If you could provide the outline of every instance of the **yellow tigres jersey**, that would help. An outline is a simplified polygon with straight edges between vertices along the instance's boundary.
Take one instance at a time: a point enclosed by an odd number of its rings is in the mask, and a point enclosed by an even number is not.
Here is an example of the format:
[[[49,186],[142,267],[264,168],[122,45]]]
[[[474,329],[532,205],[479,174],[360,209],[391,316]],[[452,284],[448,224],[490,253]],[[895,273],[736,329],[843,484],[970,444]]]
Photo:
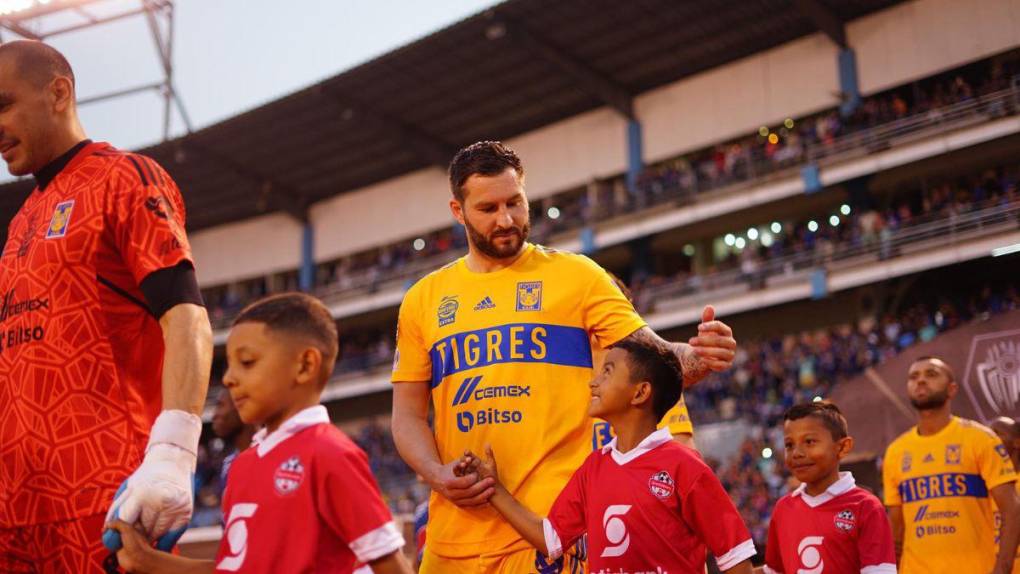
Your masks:
[[[510,267],[491,273],[471,273],[463,258],[423,278],[408,291],[400,308],[393,382],[431,381],[435,440],[444,465],[460,457],[467,448],[481,454],[486,444],[492,445],[503,484],[527,507],[544,517],[562,488],[592,449],[593,419],[586,415],[592,371],[591,336],[605,348],[646,325],[603,269],[586,257],[527,244],[521,257]],[[427,540],[431,551],[444,557],[474,556],[528,548],[528,544],[491,508],[461,509],[434,493],[430,501]]]
[[[667,412],[659,423],[658,428],[668,427],[672,435],[683,434],[694,434],[694,430],[693,425],[689,416],[684,397],[682,395],[680,400]]]
[[[991,572],[996,556],[996,525],[994,504],[988,492],[995,487],[1018,479],[1003,444],[990,429],[970,420],[953,417],[949,425],[934,435],[920,436],[915,427],[899,437],[888,447],[883,465],[884,494],[886,506],[902,506],[905,528],[900,572],[904,574],[957,574],[963,572]]]

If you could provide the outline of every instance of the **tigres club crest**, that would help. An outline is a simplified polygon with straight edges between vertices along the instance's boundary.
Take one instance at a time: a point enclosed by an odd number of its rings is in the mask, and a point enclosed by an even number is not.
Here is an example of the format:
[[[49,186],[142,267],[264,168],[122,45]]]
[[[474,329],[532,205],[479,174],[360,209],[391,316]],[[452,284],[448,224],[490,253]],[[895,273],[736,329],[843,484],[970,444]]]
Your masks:
[[[273,482],[276,492],[283,496],[291,495],[300,485],[303,480],[305,471],[298,457],[294,456],[283,462],[274,474]]]
[[[945,462],[948,465],[956,465],[961,464],[962,456],[962,445],[958,444],[950,444],[946,445]]]
[[[674,481],[667,471],[663,470],[653,475],[649,481],[649,488],[652,494],[661,499],[665,499],[670,497],[674,493],[675,487]]]
[[[521,282],[517,284],[517,300],[516,311],[540,311],[542,307],[542,281],[534,282]]]
[[[57,204],[54,210],[49,226],[45,235],[46,239],[65,237],[74,205],[74,199]]]
[[[1000,415],[1011,416],[1020,406],[1020,329],[976,336],[973,339],[963,380],[963,386],[978,415],[978,420],[987,420]]]
[[[848,533],[852,531],[855,525],[855,516],[851,510],[847,509],[848,510],[843,510],[836,514],[834,520],[836,528],[841,532]]]

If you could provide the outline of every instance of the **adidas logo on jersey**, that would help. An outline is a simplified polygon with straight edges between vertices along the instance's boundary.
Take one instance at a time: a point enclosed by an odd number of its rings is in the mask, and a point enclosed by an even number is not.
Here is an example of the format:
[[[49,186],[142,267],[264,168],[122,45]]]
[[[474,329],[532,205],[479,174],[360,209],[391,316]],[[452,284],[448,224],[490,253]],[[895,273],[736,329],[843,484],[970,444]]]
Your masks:
[[[496,308],[494,303],[489,296],[485,296],[479,303],[474,306],[473,310],[478,311]]]

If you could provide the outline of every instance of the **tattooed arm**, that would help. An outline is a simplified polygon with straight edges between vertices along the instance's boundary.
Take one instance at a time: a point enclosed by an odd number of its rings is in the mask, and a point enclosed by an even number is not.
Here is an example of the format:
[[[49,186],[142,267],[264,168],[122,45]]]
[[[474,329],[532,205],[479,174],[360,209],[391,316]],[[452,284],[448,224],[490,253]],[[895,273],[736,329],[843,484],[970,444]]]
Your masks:
[[[683,370],[684,388],[690,387],[701,380],[712,371],[725,371],[731,367],[735,356],[736,343],[731,328],[724,323],[715,319],[715,312],[713,306],[706,306],[702,315],[702,321],[698,326],[698,336],[691,338],[687,343],[666,341],[647,326],[640,328],[624,339],[660,345],[670,348],[680,361]]]

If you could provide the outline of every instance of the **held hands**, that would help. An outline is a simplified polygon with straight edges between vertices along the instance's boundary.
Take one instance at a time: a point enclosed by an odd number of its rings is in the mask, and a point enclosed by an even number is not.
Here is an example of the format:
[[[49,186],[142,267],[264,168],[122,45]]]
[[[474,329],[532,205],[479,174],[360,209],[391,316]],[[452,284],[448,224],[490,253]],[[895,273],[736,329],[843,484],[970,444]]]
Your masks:
[[[141,465],[121,484],[105,520],[109,523],[119,520],[137,527],[150,540],[158,540],[158,549],[170,551],[186,529],[192,513],[192,487],[198,440],[201,429],[201,421],[196,415],[178,410],[168,410],[161,413],[153,425],[147,450]],[[120,550],[122,543],[119,530],[109,529],[103,532],[103,543],[112,553]]]
[[[121,542],[121,549],[116,553],[118,565],[125,571],[137,574],[141,574],[149,570],[148,566],[153,554],[157,552],[137,529],[124,521],[117,520],[108,524],[104,527],[112,532],[117,532]]]
[[[463,457],[459,460],[455,469],[455,473],[465,474],[470,473],[477,473],[479,480],[492,479],[495,486],[499,486],[499,481],[496,462],[490,445],[486,445],[485,450],[486,456],[483,460],[469,450],[466,450]]]
[[[694,355],[688,361],[686,356],[683,364],[686,380],[689,370],[693,380],[697,380],[709,371],[721,372],[731,368],[735,355],[736,345],[732,329],[721,321],[715,319],[715,308],[708,304],[703,310],[701,322],[698,326],[698,336],[690,338],[688,342]]]
[[[482,506],[486,504],[500,486],[496,466],[491,447],[486,445],[486,459],[483,460],[467,449],[462,457],[440,468],[439,480],[433,488],[452,502],[463,508]]]
[[[478,507],[486,504],[494,492],[494,479],[490,477],[486,478],[480,477],[478,473],[467,468],[462,458],[437,468],[436,472],[428,478],[428,482],[433,490],[458,506],[464,508]]]

